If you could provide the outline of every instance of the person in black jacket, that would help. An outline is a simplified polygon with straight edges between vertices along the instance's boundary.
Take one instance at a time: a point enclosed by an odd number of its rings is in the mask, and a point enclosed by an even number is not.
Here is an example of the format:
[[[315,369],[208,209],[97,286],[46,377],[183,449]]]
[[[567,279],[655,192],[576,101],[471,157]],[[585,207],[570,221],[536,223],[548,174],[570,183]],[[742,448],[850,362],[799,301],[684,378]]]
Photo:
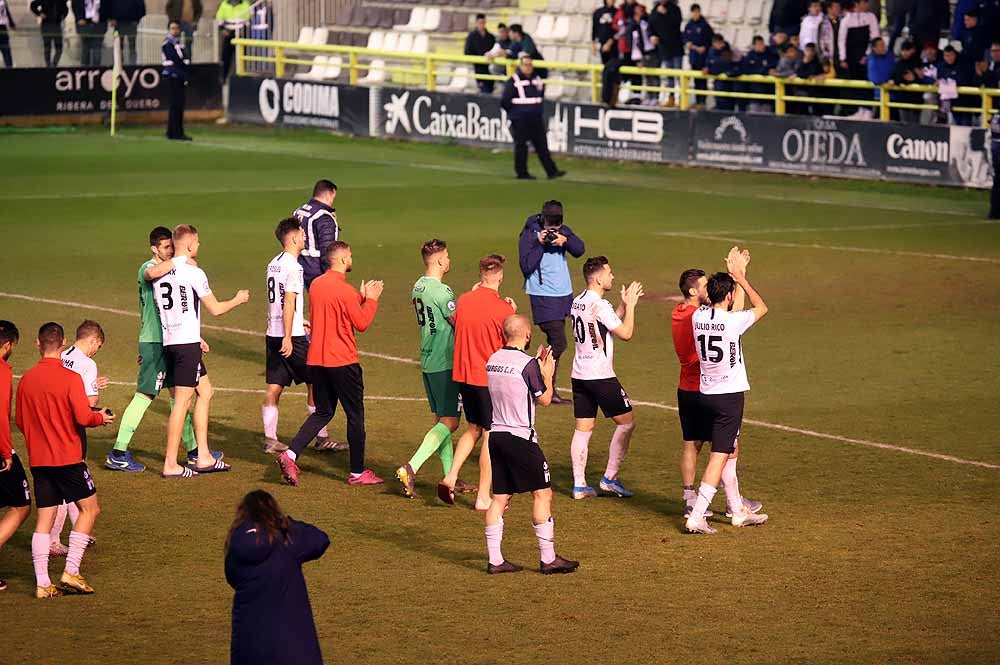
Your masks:
[[[179,22],[173,21],[169,25],[169,32],[162,45],[162,63],[163,67],[162,78],[167,83],[169,104],[168,116],[167,139],[176,140],[188,141],[193,140],[184,133],[183,118],[185,102],[185,87],[187,83],[190,61],[181,42],[181,30]]]
[[[614,39],[614,18],[616,11],[613,0],[603,0],[603,5],[594,12],[592,19],[592,30],[591,37],[593,53],[599,53],[603,64],[606,64],[617,56]]]
[[[681,28],[682,22],[681,12],[677,0],[660,0],[649,16],[649,23],[652,41],[656,48],[660,67],[679,70],[683,68],[683,41]],[[670,87],[679,87],[679,79],[670,76],[664,84]],[[669,93],[666,99],[665,106],[675,106],[675,93]]]
[[[122,56],[125,64],[135,65],[137,61],[136,45],[138,24],[146,14],[146,8],[144,0],[110,0],[111,7],[110,12],[112,30],[117,30],[122,40]]]
[[[225,579],[233,589],[230,665],[322,665],[322,656],[302,568],[303,563],[320,559],[331,544],[328,535],[313,525],[293,519],[284,514],[273,496],[261,489],[247,494],[240,503],[225,543]]]
[[[13,63],[12,54],[10,48],[8,30],[13,30],[17,28],[7,0],[0,0],[0,50],[7,68],[13,68]]]
[[[108,3],[101,0],[72,0],[72,7],[77,27],[77,32],[81,39],[81,67],[101,66],[104,35],[107,31],[109,15]]]
[[[40,30],[43,48],[43,56],[46,67],[57,67],[63,51],[63,34],[62,23],[68,15],[67,0],[32,0],[29,6],[32,13],[41,20]]]
[[[486,15],[479,12],[476,16],[475,28],[468,33],[465,43],[464,54],[471,56],[484,56],[493,48],[496,42],[495,36],[486,29]],[[477,84],[481,94],[492,94],[494,87],[494,80],[477,79]],[[489,75],[489,64],[474,64],[474,70],[477,75]]]
[[[547,143],[546,130],[544,118],[544,80],[535,72],[532,57],[522,53],[519,60],[519,65],[513,76],[506,81],[501,99],[501,106],[507,113],[510,120],[514,144],[515,173],[518,179],[532,180],[536,178],[529,174],[527,167],[528,143],[532,144],[549,178],[554,179],[564,176],[566,172],[560,171],[552,159]]]
[[[801,23],[801,18],[808,12],[808,0],[775,0],[769,16],[768,27],[771,34],[783,32],[790,36],[799,34]]]

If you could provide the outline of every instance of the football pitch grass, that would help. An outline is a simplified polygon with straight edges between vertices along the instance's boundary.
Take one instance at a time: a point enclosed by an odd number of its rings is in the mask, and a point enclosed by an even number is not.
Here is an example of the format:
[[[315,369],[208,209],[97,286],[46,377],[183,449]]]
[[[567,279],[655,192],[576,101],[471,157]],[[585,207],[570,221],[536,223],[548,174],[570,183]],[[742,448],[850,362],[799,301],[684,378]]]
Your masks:
[[[134,390],[138,328],[135,278],[152,226],[192,223],[201,230],[201,262],[219,299],[249,287],[252,300],[203,331],[213,350],[205,359],[216,388],[209,440],[233,465],[232,472],[175,483],[159,479],[168,402],[157,400],[134,437],[133,451],[151,468],[141,475],[111,473],[101,467],[118,427],[91,432],[89,457],[103,509],[83,569],[96,595],[35,601],[29,542],[34,515],[0,553],[4,650],[0,663],[228,663],[231,592],[223,577],[223,541],[239,497],[254,487],[272,491],[289,514],[324,528],[333,541],[325,556],[305,569],[321,642],[327,663],[703,663],[995,663],[1000,656],[1000,527],[995,500],[1000,492],[1000,379],[1000,225],[985,223],[986,192],[561,159],[571,176],[555,183],[513,181],[510,156],[460,148],[337,138],[318,132],[201,127],[193,144],[168,143],[154,130],[127,129],[118,141],[93,132],[5,134],[0,169],[0,316],[18,324],[23,338],[11,361],[19,375],[37,361],[33,335],[42,321],[58,320],[71,332],[83,317],[101,321],[108,341],[95,361],[112,382],[101,401],[121,415]],[[503,291],[528,312],[515,254],[522,222],[550,197],[564,201],[567,221],[587,243],[587,255],[607,254],[620,283],[638,279],[646,285],[633,341],[616,345],[615,369],[636,405],[637,429],[621,475],[636,497],[573,502],[568,454],[574,421],[569,407],[540,408],[537,430],[553,471],[557,551],[583,563],[573,576],[539,576],[528,497],[516,497],[506,520],[504,555],[527,571],[495,578],[485,575],[484,521],[465,496],[449,509],[434,497],[441,466],[431,458],[417,477],[418,500],[403,499],[392,471],[407,460],[430,424],[418,365],[418,332],[408,294],[422,267],[418,247],[432,236],[448,241],[456,294],[473,285],[478,257],[500,251],[510,259]],[[372,489],[346,486],[346,455],[306,451],[300,488],[283,486],[272,460],[261,452],[260,393],[264,386],[265,265],[279,251],[272,229],[302,201],[320,176],[338,182],[338,217],[355,254],[353,280],[383,278],[387,286],[374,324],[360,339],[367,381],[368,464],[388,482]],[[764,527],[736,530],[722,520],[723,497],[716,497],[715,537],[682,533],[675,358],[669,334],[679,272],[691,266],[717,270],[735,241],[753,251],[749,277],[769,304],[771,314],[743,339],[751,384],[741,442],[741,488],[772,516]],[[595,485],[604,467],[612,425],[601,420],[592,440],[588,479]],[[289,440],[305,414],[304,396],[297,390],[283,398],[279,435]],[[330,432],[342,439],[345,421],[338,413]],[[581,290],[580,261],[573,261],[574,287]],[[461,475],[476,480],[475,456]],[[570,383],[566,362],[558,384]]]

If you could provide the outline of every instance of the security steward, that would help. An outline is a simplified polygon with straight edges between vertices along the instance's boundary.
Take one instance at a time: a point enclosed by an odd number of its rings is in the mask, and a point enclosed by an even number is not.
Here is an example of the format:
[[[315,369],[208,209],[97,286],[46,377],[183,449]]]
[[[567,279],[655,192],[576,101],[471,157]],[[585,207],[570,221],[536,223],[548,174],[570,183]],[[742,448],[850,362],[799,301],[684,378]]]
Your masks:
[[[162,64],[163,68],[162,77],[168,87],[168,121],[166,137],[170,140],[192,141],[191,137],[187,136],[184,131],[183,117],[185,104],[185,87],[187,83],[190,61],[181,39],[181,27],[179,22],[171,21],[169,25],[169,32],[162,45]]]
[[[993,171],[993,180],[990,203],[989,219],[996,220],[1000,220],[1000,114],[995,113],[992,117],[990,123],[991,143],[991,147]]]
[[[527,168],[528,142],[532,144],[549,178],[554,179],[566,175],[565,171],[560,171],[552,159],[547,143],[544,115],[544,80],[535,73],[532,57],[523,54],[519,60],[519,67],[505,83],[501,101],[502,108],[507,112],[510,119],[514,143],[515,171],[518,179],[535,180],[534,176],[530,175]]]

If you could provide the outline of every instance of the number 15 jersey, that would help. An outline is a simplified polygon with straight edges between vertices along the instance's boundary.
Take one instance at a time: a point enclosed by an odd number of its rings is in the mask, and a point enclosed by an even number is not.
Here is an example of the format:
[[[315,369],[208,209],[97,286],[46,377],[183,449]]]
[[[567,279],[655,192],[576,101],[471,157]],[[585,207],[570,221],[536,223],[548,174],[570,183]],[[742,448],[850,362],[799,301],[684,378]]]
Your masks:
[[[755,322],[755,314],[750,310],[732,312],[713,307],[702,306],[692,316],[693,333],[700,366],[700,393],[705,394],[726,394],[746,392],[750,389],[742,350],[741,337]]]
[[[611,303],[593,291],[587,290],[573,300],[571,314],[575,345],[575,352],[571,379],[592,380],[614,378],[613,359],[614,342],[611,332],[623,324]]]
[[[190,265],[185,261],[154,283],[153,290],[163,331],[163,345],[168,346],[197,343],[201,342],[200,327],[200,298],[212,294],[206,275],[200,268]]]

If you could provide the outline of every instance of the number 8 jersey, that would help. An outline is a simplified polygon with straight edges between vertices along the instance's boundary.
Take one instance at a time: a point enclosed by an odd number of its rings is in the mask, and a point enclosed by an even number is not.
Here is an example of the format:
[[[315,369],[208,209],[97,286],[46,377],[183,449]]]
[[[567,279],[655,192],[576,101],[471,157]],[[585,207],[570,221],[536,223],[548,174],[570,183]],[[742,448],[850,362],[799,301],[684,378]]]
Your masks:
[[[742,351],[741,337],[755,322],[755,314],[750,310],[732,312],[713,307],[703,306],[693,314],[692,321],[696,350],[699,358],[700,370],[700,386],[699,391],[703,394],[721,394],[742,393],[750,389]]]
[[[574,299],[571,308],[571,315],[575,344],[575,352],[571,379],[592,380],[614,378],[613,359],[614,342],[611,332],[623,324],[611,303],[589,289]]]
[[[305,337],[303,313],[304,305],[304,270],[295,257],[283,251],[268,264],[266,282],[268,305],[268,323],[266,336],[284,338],[284,304],[286,292],[296,293],[296,302],[291,331],[291,337]]]
[[[206,274],[199,268],[186,263],[185,257],[174,258],[175,269],[153,283],[153,290],[163,332],[163,346],[200,343],[200,298],[212,294]]]

